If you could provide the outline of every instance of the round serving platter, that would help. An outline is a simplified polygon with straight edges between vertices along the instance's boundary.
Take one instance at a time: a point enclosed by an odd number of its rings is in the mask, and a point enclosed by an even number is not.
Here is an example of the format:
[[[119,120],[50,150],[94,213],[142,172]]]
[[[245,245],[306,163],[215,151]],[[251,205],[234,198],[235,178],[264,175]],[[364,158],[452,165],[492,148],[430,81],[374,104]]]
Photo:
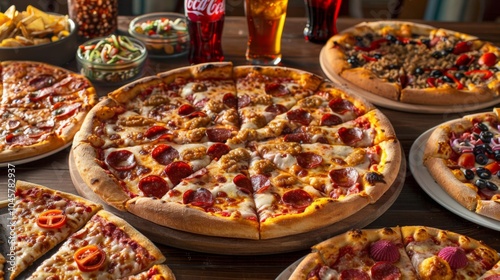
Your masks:
[[[329,48],[325,45],[320,52],[319,60],[321,68],[326,76],[331,80],[341,85],[346,92],[361,96],[372,103],[379,106],[390,109],[407,112],[432,114],[439,113],[450,113],[471,111],[490,107],[499,103],[500,99],[496,98],[487,102],[470,102],[469,104],[441,106],[435,105],[425,105],[404,103],[379,96],[363,89],[348,81],[339,76],[328,62],[326,57],[328,49]],[[350,32],[358,26],[368,25],[367,26],[387,25],[393,23],[402,23],[399,21],[382,21],[378,22],[364,22],[342,31],[341,34]],[[403,22],[419,27],[424,30],[429,29],[436,29],[433,26],[411,22]],[[457,32],[447,29],[441,29],[449,33]],[[470,35],[471,38],[477,38],[477,37]]]
[[[81,177],[76,167],[72,151],[69,157],[69,167],[71,178],[76,189],[80,195],[97,203],[102,204],[105,209],[124,219],[153,241],[161,244],[182,249],[200,252],[230,255],[260,255],[290,252],[309,248],[315,244],[352,228],[363,228],[378,218],[390,207],[400,194],[406,177],[406,159],[402,159],[397,178],[389,190],[377,202],[366,206],[347,218],[324,228],[300,234],[271,239],[256,240],[207,236],[181,231],[158,225],[127,212],[118,210],[108,205],[97,196],[86,184]]]

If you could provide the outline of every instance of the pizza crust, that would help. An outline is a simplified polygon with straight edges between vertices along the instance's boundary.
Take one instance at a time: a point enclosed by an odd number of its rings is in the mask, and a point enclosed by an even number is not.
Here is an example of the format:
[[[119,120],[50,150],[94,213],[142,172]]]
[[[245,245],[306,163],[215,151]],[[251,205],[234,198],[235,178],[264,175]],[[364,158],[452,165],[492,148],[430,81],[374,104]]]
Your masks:
[[[137,216],[151,221],[158,224],[179,230],[197,234],[222,237],[234,238],[259,239],[259,226],[257,222],[239,217],[238,218],[226,217],[221,217],[208,213],[204,210],[174,202],[168,202],[160,199],[148,197],[138,197],[130,200],[126,205],[126,210]]]
[[[94,147],[89,144],[84,142],[75,143],[72,149],[76,167],[86,185],[103,200],[103,201],[117,209],[123,211],[125,210],[125,204],[130,198],[123,188],[121,188],[118,181],[107,172],[96,162],[97,154]]]
[[[366,196],[353,194],[341,200],[335,200],[327,198],[318,198],[301,213],[290,215],[283,215],[271,218],[267,218],[265,221],[260,223],[260,231],[261,239],[268,239],[297,234],[319,229],[344,219],[352,215],[370,203],[369,198]]]

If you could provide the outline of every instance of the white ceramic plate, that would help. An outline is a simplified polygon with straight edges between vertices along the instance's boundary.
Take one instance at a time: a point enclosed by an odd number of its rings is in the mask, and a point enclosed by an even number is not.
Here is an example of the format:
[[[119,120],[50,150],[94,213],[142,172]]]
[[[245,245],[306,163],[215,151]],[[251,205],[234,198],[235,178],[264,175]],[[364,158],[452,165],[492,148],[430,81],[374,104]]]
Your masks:
[[[0,162],[0,167],[6,167],[10,165],[18,165],[31,162],[34,161],[47,157],[56,153],[63,150],[68,147],[71,146],[72,142],[71,140],[70,142],[63,146],[51,151],[32,157],[6,162]]]
[[[465,219],[482,226],[499,231],[500,231],[500,222],[484,216],[479,215],[465,208],[448,195],[434,180],[423,163],[423,155],[426,142],[435,128],[435,127],[425,132],[420,136],[416,140],[411,147],[409,155],[409,167],[415,179],[422,189],[433,199],[447,209],[457,215]]]

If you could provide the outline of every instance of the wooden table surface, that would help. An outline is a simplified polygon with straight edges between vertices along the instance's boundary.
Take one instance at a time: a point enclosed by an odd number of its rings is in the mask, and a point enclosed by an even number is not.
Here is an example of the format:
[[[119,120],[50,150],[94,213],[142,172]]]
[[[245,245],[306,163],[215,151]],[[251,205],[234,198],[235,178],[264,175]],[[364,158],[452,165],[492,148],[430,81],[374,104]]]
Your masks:
[[[178,279],[274,279],[291,264],[306,254],[308,250],[270,255],[250,256],[234,256],[211,254],[183,250],[158,244],[168,259],[166,263],[170,266]],[[422,225],[447,229],[482,240],[500,252],[500,233],[471,222],[449,211],[425,193],[408,170],[403,188],[395,203],[382,215],[366,228],[376,228],[400,225]],[[322,71],[319,61],[319,54],[323,46],[305,42],[302,33],[306,20],[305,18],[287,18],[282,41],[283,66],[302,69],[326,77]],[[51,156],[32,162],[15,166],[15,178],[36,183],[60,190],[76,193],[68,168],[68,158],[70,147]],[[459,117],[469,112],[428,114],[410,113],[388,109],[378,106],[391,121],[408,159],[411,146],[417,137],[429,129],[445,121]],[[246,64],[245,55],[247,32],[246,20],[242,17],[226,17],[223,38],[223,47],[226,61],[231,61],[236,65]],[[476,35],[480,38],[500,44],[500,23],[457,23],[433,22],[432,25]],[[150,75],[167,70],[188,65],[186,57],[169,60],[147,60],[145,75]],[[0,170],[0,200],[6,199],[8,175],[7,167]],[[345,29],[363,20],[342,18],[338,22],[339,31]],[[120,17],[120,32],[125,32],[130,18]],[[115,88],[102,86],[96,86],[99,95],[105,95]],[[75,62],[73,61],[64,66],[71,70],[75,70]],[[492,108],[486,108],[477,111],[487,111]]]

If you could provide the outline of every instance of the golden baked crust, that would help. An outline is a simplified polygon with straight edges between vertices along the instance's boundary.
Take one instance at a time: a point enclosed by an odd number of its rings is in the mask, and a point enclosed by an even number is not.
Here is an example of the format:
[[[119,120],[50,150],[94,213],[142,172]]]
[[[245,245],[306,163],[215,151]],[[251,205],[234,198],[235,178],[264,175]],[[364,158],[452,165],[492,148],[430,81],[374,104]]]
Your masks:
[[[313,74],[292,68],[243,66],[234,67],[229,63],[210,63],[176,69],[138,80],[111,93],[90,111],[73,144],[73,153],[78,171],[89,188],[111,206],[167,227],[203,235],[252,239],[267,239],[302,233],[330,225],[355,213],[370,203],[375,203],[396,181],[402,158],[401,149],[389,120],[378,110],[365,100],[345,92],[340,87]],[[292,144],[299,146],[309,142],[323,145],[340,147],[343,154],[334,159],[339,170],[330,175],[333,165],[323,172],[314,171],[315,166],[306,164],[296,168],[314,175],[304,176],[269,160],[256,146],[274,137],[278,145]],[[330,176],[339,181],[348,176],[354,176],[348,180],[354,186],[333,182]],[[311,150],[309,155],[321,158],[321,151]],[[350,168],[357,168],[360,175],[349,175]],[[351,167],[343,161],[351,161]]]
[[[447,105],[463,105],[490,102],[500,94],[500,76],[496,70],[500,64],[500,50],[491,43],[482,41],[471,35],[411,22],[391,21],[378,21],[361,23],[332,37],[325,45],[324,58],[329,70],[341,80],[345,80],[370,93],[398,102],[413,104],[442,106]]]

